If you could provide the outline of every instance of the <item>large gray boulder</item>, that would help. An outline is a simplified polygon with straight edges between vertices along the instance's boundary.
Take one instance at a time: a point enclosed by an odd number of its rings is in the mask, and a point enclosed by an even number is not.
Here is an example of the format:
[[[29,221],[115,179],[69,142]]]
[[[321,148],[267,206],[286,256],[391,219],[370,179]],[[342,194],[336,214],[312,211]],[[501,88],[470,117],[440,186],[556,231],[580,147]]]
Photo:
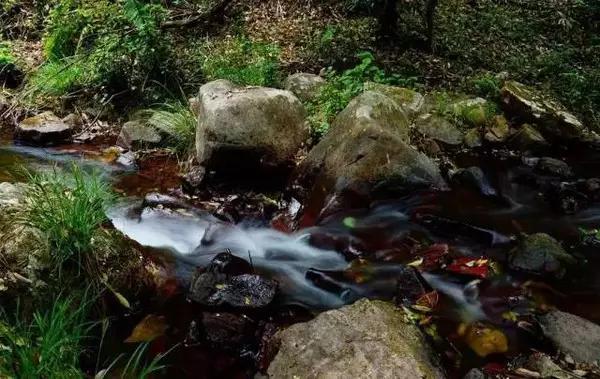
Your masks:
[[[289,91],[295,94],[300,100],[304,102],[312,100],[318,95],[321,88],[326,84],[326,80],[318,75],[306,73],[297,73],[288,76],[283,83],[285,90]]]
[[[225,80],[217,80],[202,86],[199,93],[198,122],[196,137],[196,150],[198,161],[208,169],[257,168],[268,169],[286,167],[293,165],[295,156],[310,136],[309,129],[305,119],[305,111],[300,101],[291,92],[272,88],[254,87],[241,87]]]
[[[388,378],[403,379],[424,378],[429,379],[445,377],[422,333],[416,325],[406,322],[403,312],[390,303],[363,299],[353,304],[337,310],[332,310],[321,314],[311,321],[294,325],[276,334],[274,342],[279,344],[279,351],[268,369],[269,377],[273,379],[294,378]]]
[[[72,141],[73,130],[71,126],[62,120],[51,112],[45,112],[38,115],[31,117],[25,119],[18,124],[15,130],[15,139],[20,142],[25,144],[39,146],[48,146],[68,143]]]
[[[394,100],[397,104],[401,106],[403,110],[410,120],[412,119],[422,112],[425,106],[425,97],[420,93],[408,88],[392,86],[373,82],[367,82],[365,85],[365,90],[376,92],[378,92],[387,96]]]
[[[409,145],[409,123],[402,108],[393,99],[379,92],[366,91],[353,100],[336,118],[330,130],[318,144],[311,150],[306,158],[297,169],[296,180],[306,189],[315,183],[319,183],[320,191],[341,190],[345,187],[352,187],[356,185],[383,188],[445,187],[445,185],[437,166],[432,160]]]
[[[438,141],[451,145],[460,145],[463,141],[464,137],[463,132],[450,122],[443,118],[436,115],[428,114],[424,114],[415,119],[415,124],[418,131],[426,136]]]
[[[586,131],[582,123],[572,114],[566,111],[563,106],[523,84],[514,81],[510,81],[505,83],[501,93],[503,105],[507,113],[517,116],[527,122],[534,123],[538,126],[538,130],[547,137],[555,138],[578,139],[586,136]]]
[[[564,312],[555,310],[538,317],[538,321],[544,334],[555,346],[560,351],[571,356],[577,362],[592,364],[593,363],[600,363],[600,326],[578,316]]]

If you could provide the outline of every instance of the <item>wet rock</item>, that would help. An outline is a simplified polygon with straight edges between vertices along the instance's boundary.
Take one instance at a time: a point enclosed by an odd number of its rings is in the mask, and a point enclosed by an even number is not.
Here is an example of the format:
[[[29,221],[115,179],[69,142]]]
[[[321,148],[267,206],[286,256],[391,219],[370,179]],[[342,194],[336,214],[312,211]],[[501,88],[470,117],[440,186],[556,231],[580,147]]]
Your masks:
[[[559,177],[560,178],[568,178],[573,176],[573,172],[570,166],[566,163],[560,160],[554,158],[548,157],[540,158],[535,167],[536,171],[545,174]]]
[[[236,349],[252,336],[252,326],[253,322],[245,315],[241,315],[223,312],[216,313],[204,312],[202,316],[202,324],[206,339],[220,348],[231,349]]]
[[[578,189],[584,193],[592,201],[600,201],[600,178],[591,178],[590,179],[586,179],[578,182],[577,185]]]
[[[452,183],[460,186],[464,186],[475,190],[485,196],[496,196],[497,194],[496,190],[490,184],[482,170],[478,167],[473,166],[468,168],[460,169],[454,172],[451,177]]]
[[[279,344],[279,351],[269,367],[268,373],[271,378],[289,378],[300,377],[308,379],[313,378],[443,378],[444,375],[426,342],[423,333],[413,324],[405,322],[403,312],[390,303],[363,299],[351,305],[335,310],[324,312],[311,321],[294,325],[276,334],[274,342]]]
[[[571,183],[553,181],[546,185],[544,195],[547,201],[556,209],[564,214],[575,214],[583,207],[588,204],[589,200],[585,194],[577,190],[575,185]]]
[[[19,123],[15,130],[15,139],[20,142],[25,144],[39,146],[48,146],[62,144],[71,142],[73,133],[72,127],[67,124],[51,112],[45,112],[33,117],[27,118]]]
[[[204,167],[198,165],[194,165],[189,169],[182,176],[184,189],[188,192],[194,192],[195,189],[199,188],[204,178],[206,172]]]
[[[528,359],[525,366],[528,370],[532,371],[538,374],[540,378],[557,379],[575,379],[578,377],[563,369],[550,358],[547,354],[539,353],[533,353]]]
[[[467,131],[464,136],[464,143],[467,147],[472,148],[478,147],[482,146],[481,134],[478,128],[472,128]]]
[[[479,369],[473,368],[475,369],[471,369],[463,378],[464,379],[487,379],[487,377],[484,373],[484,372]]]
[[[424,109],[425,99],[423,95],[411,89],[387,85],[373,82],[367,82],[365,85],[365,90],[370,91],[377,92],[387,96],[395,101],[399,105],[400,105],[409,119],[412,119]]]
[[[250,271],[251,267],[247,262],[228,253],[222,253],[215,256],[205,271],[198,273],[192,280],[188,297],[192,300],[203,305],[212,306],[229,306],[239,308],[260,308],[270,304],[276,293],[278,285],[275,281],[256,275],[243,273]]]
[[[74,113],[70,113],[61,120],[75,130],[81,128],[83,124],[83,122],[82,118],[78,115]]]
[[[190,291],[189,298],[194,301],[203,305],[210,306],[230,306],[236,308],[261,308],[270,304],[274,298],[277,290],[277,282],[262,277],[258,275],[246,274],[231,277],[224,280],[218,280],[219,276],[212,273],[204,273],[197,276],[193,282]]]
[[[18,206],[23,199],[25,190],[25,186],[22,184],[16,184],[5,182],[0,182],[0,209],[4,209],[8,207],[13,207]]]
[[[573,115],[565,110],[561,105],[530,88],[520,83],[513,81],[507,81],[502,89],[501,93],[503,105],[507,113],[517,116],[526,122],[535,123],[538,127],[540,132],[547,137],[571,139],[578,139],[583,137],[587,134],[582,123]]]
[[[199,95],[200,103],[200,113],[196,138],[196,149],[198,161],[209,170],[225,173],[236,173],[237,177],[241,175],[251,175],[259,171],[266,171],[291,168],[295,156],[309,137],[309,129],[305,119],[304,109],[300,101],[290,92],[272,88],[252,87],[239,87],[226,80],[218,80],[201,86]]]
[[[504,142],[508,138],[510,134],[510,130],[508,122],[503,116],[495,116],[490,127],[486,132],[484,136],[485,140],[491,143],[497,143]]]
[[[548,146],[548,142],[546,140],[539,131],[529,124],[523,124],[519,129],[519,131],[512,137],[510,141],[512,145],[521,150],[535,150],[543,148]]]
[[[570,355],[576,362],[592,364],[600,362],[600,326],[578,316],[564,312],[555,310],[538,317],[538,321],[544,334],[554,345],[561,352]]]
[[[297,73],[288,76],[283,83],[284,89],[291,92],[298,97],[301,101],[306,102],[315,98],[318,94],[320,90],[326,82],[321,76],[308,73]]]
[[[538,233],[527,236],[523,239],[518,247],[509,254],[509,263],[511,268],[530,272],[543,275],[549,275],[558,278],[563,277],[566,271],[565,266],[574,262],[574,258],[564,250],[562,246],[552,237],[544,233]]]
[[[127,149],[139,150],[160,147],[163,139],[158,131],[153,127],[140,120],[128,121],[123,125],[117,140],[117,145]]]
[[[464,137],[462,132],[455,126],[445,119],[435,115],[425,114],[418,117],[415,122],[416,127],[419,132],[438,141],[451,145],[458,145],[462,143]]]
[[[295,176],[300,188],[311,188],[313,184],[320,183],[319,188],[329,193],[333,190],[337,191],[358,186],[366,186],[379,189],[403,189],[419,187],[446,187],[436,164],[430,158],[408,145],[409,135],[408,121],[402,109],[390,98],[380,93],[368,91],[355,98],[338,116],[329,132],[309,153],[296,171]]]

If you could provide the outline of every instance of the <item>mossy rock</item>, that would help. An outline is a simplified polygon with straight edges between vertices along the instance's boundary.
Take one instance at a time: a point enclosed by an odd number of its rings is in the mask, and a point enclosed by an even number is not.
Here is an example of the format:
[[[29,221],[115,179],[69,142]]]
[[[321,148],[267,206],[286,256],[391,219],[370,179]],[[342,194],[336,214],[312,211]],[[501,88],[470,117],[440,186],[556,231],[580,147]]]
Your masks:
[[[432,350],[429,346],[424,335],[415,324],[406,321],[404,312],[390,303],[363,299],[342,308],[322,313],[313,320],[306,323],[296,324],[278,333],[275,337],[274,345],[279,345],[279,351],[268,369],[268,373],[271,378],[411,378],[436,379],[445,377]]]
[[[557,240],[545,233],[538,233],[524,237],[518,247],[511,252],[509,258],[509,263],[512,268],[542,275],[551,276],[557,278],[562,278],[566,271],[567,266],[575,262],[574,257],[567,253]]]

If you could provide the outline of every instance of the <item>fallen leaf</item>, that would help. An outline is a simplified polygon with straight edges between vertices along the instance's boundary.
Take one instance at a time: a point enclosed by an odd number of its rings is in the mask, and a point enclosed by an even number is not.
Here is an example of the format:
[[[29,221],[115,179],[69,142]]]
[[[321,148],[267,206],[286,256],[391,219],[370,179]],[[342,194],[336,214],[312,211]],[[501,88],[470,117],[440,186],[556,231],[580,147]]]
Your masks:
[[[461,257],[453,260],[451,264],[446,267],[447,270],[455,273],[479,277],[482,278],[486,278],[490,275],[489,262],[491,262],[487,259],[468,257]]]
[[[434,309],[437,305],[439,301],[439,296],[437,292],[438,291],[432,291],[427,293],[426,293],[418,299],[417,300],[415,305],[429,309],[430,311]]]
[[[483,357],[496,353],[504,353],[508,351],[508,340],[505,334],[501,331],[490,326],[486,326],[479,323],[474,323],[459,331],[459,334],[463,336],[466,343],[478,356]]]
[[[351,228],[351,229],[356,227],[356,219],[352,217],[347,217],[343,219],[343,225],[347,227],[347,228]]]
[[[421,261],[419,265],[419,271],[429,271],[433,270],[438,269],[444,265],[447,256],[449,252],[449,246],[446,244],[434,244],[425,249],[418,252],[417,255],[421,256]]]
[[[126,343],[130,343],[149,342],[160,336],[164,334],[168,327],[164,316],[159,316],[151,314],[148,315],[141,321],[136,325],[131,334],[124,342]]]

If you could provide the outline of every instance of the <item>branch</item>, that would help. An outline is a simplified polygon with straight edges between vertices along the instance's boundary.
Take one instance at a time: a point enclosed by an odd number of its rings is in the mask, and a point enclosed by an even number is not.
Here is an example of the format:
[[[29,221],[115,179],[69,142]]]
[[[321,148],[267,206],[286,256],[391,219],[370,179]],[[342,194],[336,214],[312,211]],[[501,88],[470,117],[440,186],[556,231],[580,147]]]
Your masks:
[[[179,27],[185,27],[201,22],[207,22],[214,18],[216,15],[224,13],[225,9],[233,0],[218,0],[213,3],[210,7],[202,12],[184,19],[172,20],[168,20],[163,23],[162,27],[166,28]]]

